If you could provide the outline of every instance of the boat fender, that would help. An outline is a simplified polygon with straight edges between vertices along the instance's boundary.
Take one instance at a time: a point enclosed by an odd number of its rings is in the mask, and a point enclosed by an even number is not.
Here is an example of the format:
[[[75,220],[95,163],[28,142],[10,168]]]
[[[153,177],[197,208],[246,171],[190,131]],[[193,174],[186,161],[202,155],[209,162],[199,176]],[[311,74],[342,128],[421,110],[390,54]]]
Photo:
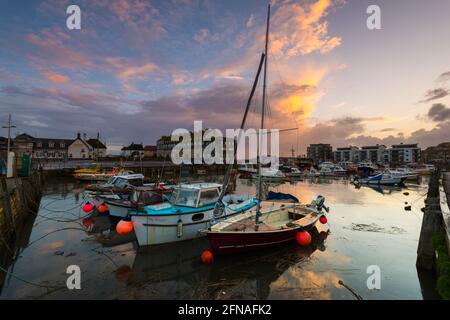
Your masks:
[[[182,221],[183,220],[179,219],[177,225],[177,237],[180,238],[182,237],[183,231],[183,226]]]

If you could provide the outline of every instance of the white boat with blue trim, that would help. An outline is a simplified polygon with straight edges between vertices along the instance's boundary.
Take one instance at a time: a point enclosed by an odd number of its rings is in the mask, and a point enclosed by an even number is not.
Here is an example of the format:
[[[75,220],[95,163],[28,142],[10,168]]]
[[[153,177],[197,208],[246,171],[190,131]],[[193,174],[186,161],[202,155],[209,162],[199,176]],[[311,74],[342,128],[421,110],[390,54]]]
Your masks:
[[[168,202],[152,205],[144,206],[141,210],[131,211],[129,214],[133,223],[135,233],[140,246],[160,244],[194,239],[206,235],[198,231],[208,229],[214,219],[214,208],[221,192],[222,184],[210,183],[196,183],[176,186]],[[222,201],[224,209],[219,219],[231,216],[249,210],[257,205],[257,200],[252,196],[244,196],[229,194],[223,197]]]

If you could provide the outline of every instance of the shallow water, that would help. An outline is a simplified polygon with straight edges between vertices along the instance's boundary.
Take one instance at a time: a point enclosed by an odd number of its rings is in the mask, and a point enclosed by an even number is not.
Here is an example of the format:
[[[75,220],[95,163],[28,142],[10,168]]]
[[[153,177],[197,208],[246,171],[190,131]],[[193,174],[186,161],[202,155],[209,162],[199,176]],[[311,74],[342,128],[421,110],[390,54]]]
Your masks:
[[[357,189],[345,179],[311,179],[307,180],[270,186],[271,190],[295,194],[303,202],[310,202],[319,194],[323,195],[331,209],[328,215],[328,224],[319,226],[311,246],[306,249],[293,243],[264,252],[216,258],[213,264],[208,266],[201,264],[199,257],[208,244],[204,239],[147,248],[138,248],[135,241],[113,246],[118,239],[113,230],[115,221],[107,216],[87,217],[80,209],[83,187],[72,181],[48,182],[31,234],[23,236],[29,238],[18,252],[14,261],[0,262],[10,273],[3,282],[0,277],[1,299],[25,298],[30,299],[215,299],[245,298],[255,299],[356,299],[352,293],[338,283],[340,279],[364,299],[412,299],[435,298],[433,279],[426,274],[420,277],[415,267],[416,253],[422,218],[421,208],[427,189],[425,180],[402,189],[394,188],[373,189],[368,187]],[[65,286],[68,275],[65,269],[70,265],[78,265],[82,270],[81,290],[68,290]],[[372,265],[379,266],[381,274],[381,289],[369,290],[367,286],[367,268]],[[237,179],[236,193],[253,194],[255,189],[253,181]],[[405,211],[405,201],[411,206],[411,211]],[[331,231],[327,237],[319,231]]]

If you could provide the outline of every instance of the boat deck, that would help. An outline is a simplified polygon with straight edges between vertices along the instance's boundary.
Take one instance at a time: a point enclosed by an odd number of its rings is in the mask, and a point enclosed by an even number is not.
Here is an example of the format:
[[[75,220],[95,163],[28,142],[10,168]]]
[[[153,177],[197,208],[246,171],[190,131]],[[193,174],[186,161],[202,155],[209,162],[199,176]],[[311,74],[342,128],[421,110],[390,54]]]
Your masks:
[[[304,215],[292,211],[288,211],[288,215],[287,219],[276,220],[269,223],[264,222],[264,215],[261,219],[261,222],[258,226],[258,231],[271,231],[278,230],[291,229],[295,226],[306,226],[312,224],[317,218],[317,216],[312,214]],[[244,219],[231,224],[222,229],[224,231],[243,231],[241,232],[255,231],[255,216],[251,216]]]

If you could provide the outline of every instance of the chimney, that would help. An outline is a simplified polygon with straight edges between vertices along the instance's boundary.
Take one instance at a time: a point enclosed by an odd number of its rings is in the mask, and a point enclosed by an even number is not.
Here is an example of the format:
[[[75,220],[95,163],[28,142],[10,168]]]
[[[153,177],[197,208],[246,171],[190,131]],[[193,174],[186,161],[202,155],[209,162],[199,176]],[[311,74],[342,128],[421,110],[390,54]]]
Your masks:
[[[80,139],[81,135],[79,131],[77,134],[77,139]]]
[[[85,140],[87,140],[87,135],[85,132],[83,135],[83,140],[87,141]]]

